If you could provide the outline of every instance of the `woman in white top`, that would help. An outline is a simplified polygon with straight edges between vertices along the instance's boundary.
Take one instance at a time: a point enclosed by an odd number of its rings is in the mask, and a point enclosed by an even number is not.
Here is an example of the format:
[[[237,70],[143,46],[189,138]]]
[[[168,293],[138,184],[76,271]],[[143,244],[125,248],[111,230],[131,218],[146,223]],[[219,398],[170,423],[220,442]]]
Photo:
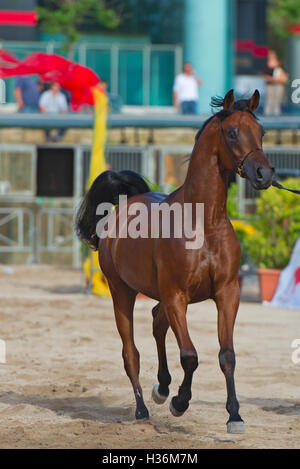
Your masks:
[[[267,63],[264,71],[265,87],[265,94],[264,115],[281,115],[281,106],[283,101],[285,84],[286,84],[288,80],[288,76],[287,74],[281,65],[278,59],[276,52],[272,50],[269,50],[267,58]]]

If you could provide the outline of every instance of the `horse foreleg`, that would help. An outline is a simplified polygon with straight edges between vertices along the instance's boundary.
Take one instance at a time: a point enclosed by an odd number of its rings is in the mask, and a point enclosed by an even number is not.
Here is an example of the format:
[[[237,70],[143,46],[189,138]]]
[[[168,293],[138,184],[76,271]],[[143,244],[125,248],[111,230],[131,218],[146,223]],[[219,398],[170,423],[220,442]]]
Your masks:
[[[235,361],[235,354],[233,344],[233,333],[236,316],[238,309],[240,297],[240,289],[237,281],[226,286],[221,292],[217,294],[215,299],[218,311],[218,335],[220,347],[219,357],[219,361],[221,369],[224,374],[226,380],[227,394],[227,399],[226,408],[229,414],[229,419],[227,423],[227,431],[230,433],[244,433],[245,429],[244,423],[239,414],[239,404],[236,395],[234,379]]]
[[[122,340],[123,346],[122,354],[124,362],[124,368],[132,384],[133,389],[136,401],[136,419],[149,419],[149,414],[144,402],[142,390],[139,380],[140,363],[139,354],[134,342],[133,329],[133,310],[136,297],[136,293],[120,280],[112,285],[110,285],[114,307],[115,317],[118,330]]]
[[[165,343],[166,335],[169,328],[169,322],[164,311],[163,307],[160,302],[154,307],[152,311],[153,319],[153,335],[156,341],[158,356],[158,379],[159,385],[155,385],[152,392],[152,397],[154,401],[158,404],[163,404],[166,400],[169,394],[169,386],[171,382],[171,377],[168,369],[166,352]]]
[[[178,395],[173,397],[169,407],[171,412],[175,417],[180,416],[188,409],[190,400],[192,396],[191,390],[193,374],[198,365],[198,360],[197,353],[191,340],[188,331],[186,319],[186,315],[187,305],[184,299],[179,295],[174,295],[173,299],[164,303],[164,308],[170,325],[176,337],[180,350],[180,359],[182,367],[184,371],[184,378],[178,392]]]

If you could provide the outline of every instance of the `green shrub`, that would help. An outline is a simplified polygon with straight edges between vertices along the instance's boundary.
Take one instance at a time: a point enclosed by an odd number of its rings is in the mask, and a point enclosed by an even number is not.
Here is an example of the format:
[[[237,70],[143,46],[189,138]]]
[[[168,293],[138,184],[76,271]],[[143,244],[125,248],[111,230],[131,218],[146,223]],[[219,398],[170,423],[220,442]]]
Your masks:
[[[285,268],[289,261],[295,244],[300,234],[300,197],[284,190],[280,190],[271,186],[268,190],[262,191],[260,197],[257,201],[257,211],[252,217],[252,225],[254,228],[254,232],[253,236],[247,238],[246,246],[251,258],[257,267],[268,268],[281,269]],[[292,189],[300,189],[300,179],[289,179],[284,181],[285,186]]]
[[[227,213],[229,218],[231,219],[238,218],[236,219],[241,218],[241,216],[239,212],[238,201],[238,197],[239,187],[237,183],[232,183],[229,188],[228,190],[227,205]]]

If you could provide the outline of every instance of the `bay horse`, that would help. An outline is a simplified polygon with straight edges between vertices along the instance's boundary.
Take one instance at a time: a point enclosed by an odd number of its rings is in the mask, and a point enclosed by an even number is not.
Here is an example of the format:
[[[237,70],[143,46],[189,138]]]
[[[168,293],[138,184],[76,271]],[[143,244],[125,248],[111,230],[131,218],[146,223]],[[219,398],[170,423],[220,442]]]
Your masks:
[[[239,243],[226,211],[228,178],[230,170],[249,180],[256,190],[266,189],[273,183],[274,169],[262,150],[263,129],[253,113],[259,105],[260,93],[256,90],[249,100],[234,100],[234,93],[231,89],[223,99],[218,99],[216,105],[222,105],[221,111],[215,113],[206,121],[197,135],[184,184],[169,196],[151,192],[145,181],[136,173],[129,171],[117,172],[107,171],[98,176],[83,201],[77,214],[76,229],[78,236],[94,249],[98,249],[100,266],[107,279],[112,297],[117,328],[122,339],[124,367],[132,385],[136,401],[136,419],[145,419],[149,417],[139,380],[139,353],[134,343],[133,324],[133,310],[138,291],[159,302],[153,309],[153,334],[156,341],[158,356],[158,384],[154,386],[152,393],[153,400],[158,404],[162,404],[168,398],[171,379],[167,363],[165,340],[169,325],[175,335],[180,351],[180,360],[185,375],[177,395],[170,401],[170,411],[175,416],[181,416],[189,407],[193,374],[198,365],[197,353],[189,335],[186,318],[187,305],[211,299],[216,303],[218,314],[219,363],[226,380],[227,394],[226,408],[229,414],[226,430],[230,433],[244,433],[244,422],[240,416],[234,381],[235,357],[233,342],[233,331],[240,300],[240,291],[238,279],[241,251]],[[201,248],[190,250],[186,248],[184,234],[180,239],[174,236],[174,223],[169,238],[140,237],[136,238],[118,236],[99,239],[95,230],[97,221],[96,208],[102,201],[117,204],[120,193],[128,196],[128,209],[134,202],[142,202],[146,207],[151,218],[151,203],[181,204],[190,203],[193,207],[199,202],[204,203],[204,242]],[[115,210],[118,218],[123,210],[121,204]],[[192,215],[194,227],[196,214],[193,209]]]

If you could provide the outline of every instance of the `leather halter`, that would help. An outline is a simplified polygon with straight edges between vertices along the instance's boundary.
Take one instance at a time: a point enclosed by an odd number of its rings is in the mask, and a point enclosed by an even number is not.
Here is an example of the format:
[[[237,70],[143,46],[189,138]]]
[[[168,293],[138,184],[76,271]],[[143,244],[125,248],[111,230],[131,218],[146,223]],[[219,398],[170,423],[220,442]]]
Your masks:
[[[253,152],[258,151],[263,151],[262,148],[258,148],[258,147],[251,150],[240,160],[238,160],[232,152],[231,149],[226,140],[223,127],[222,125],[222,121],[219,119],[220,128],[223,141],[227,153],[230,157],[237,168],[237,172],[239,176],[243,177],[244,164],[247,159]],[[276,180],[274,178],[271,185],[279,189],[281,189],[289,191],[296,194],[300,195],[300,190],[291,189],[284,187]]]
[[[258,151],[263,151],[262,148],[258,148],[258,147],[251,150],[240,160],[238,160],[232,152],[230,147],[227,142],[222,124],[222,121],[219,119],[220,128],[223,141],[227,154],[229,155],[231,159],[234,163],[237,168],[237,172],[242,178],[243,176],[244,165],[247,159],[253,152]]]

